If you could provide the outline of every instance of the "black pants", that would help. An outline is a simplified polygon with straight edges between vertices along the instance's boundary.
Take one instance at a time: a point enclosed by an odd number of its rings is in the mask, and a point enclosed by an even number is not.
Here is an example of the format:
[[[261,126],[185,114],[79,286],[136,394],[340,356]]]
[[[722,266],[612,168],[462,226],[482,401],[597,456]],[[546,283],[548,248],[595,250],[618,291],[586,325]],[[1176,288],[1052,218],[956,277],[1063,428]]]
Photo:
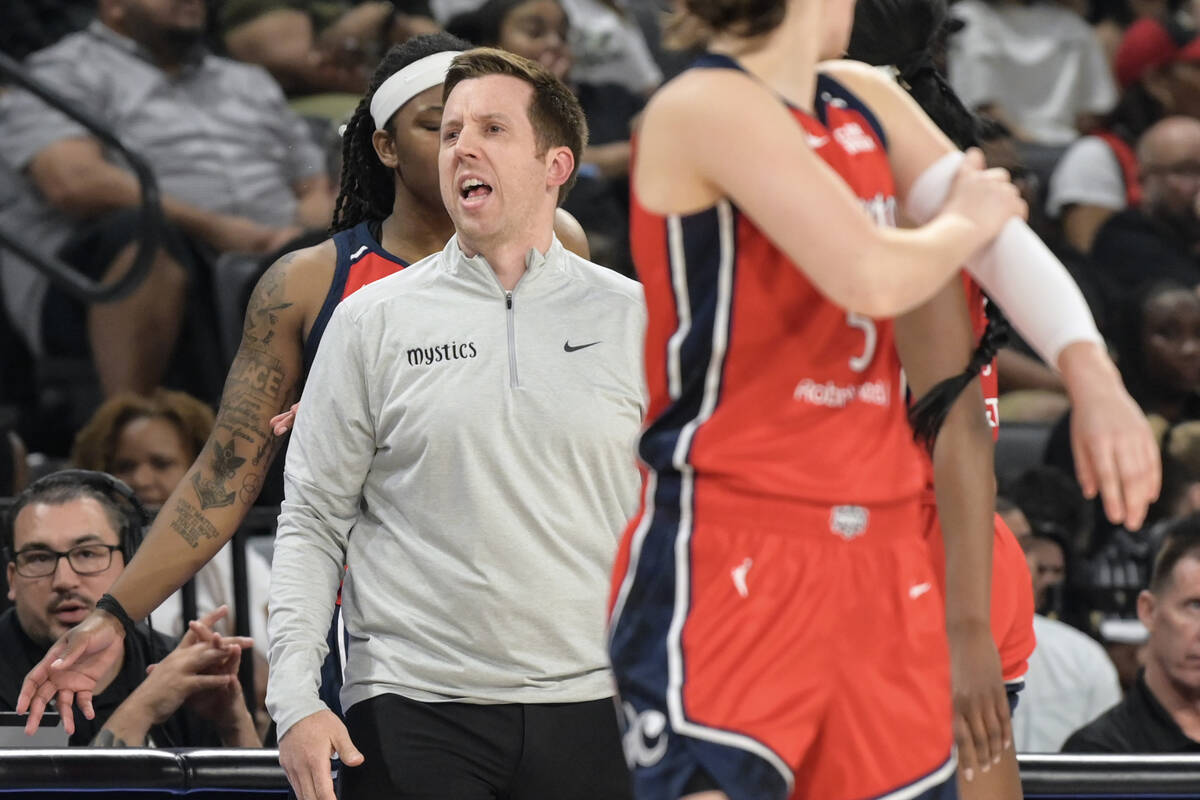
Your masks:
[[[461,703],[420,703],[389,693],[353,705],[345,716],[351,738],[366,759],[359,768],[342,768],[342,800],[601,800],[631,800],[630,781],[622,750],[614,702],[610,699],[579,703],[481,705]]]

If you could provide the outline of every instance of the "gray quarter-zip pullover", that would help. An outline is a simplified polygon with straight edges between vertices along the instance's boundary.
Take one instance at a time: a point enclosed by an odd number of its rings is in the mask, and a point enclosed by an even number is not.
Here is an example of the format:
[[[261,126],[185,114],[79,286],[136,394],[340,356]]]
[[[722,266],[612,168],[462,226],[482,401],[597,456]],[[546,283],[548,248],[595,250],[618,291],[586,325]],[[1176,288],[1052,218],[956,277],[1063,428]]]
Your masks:
[[[483,257],[466,258],[454,237],[443,251],[360,290],[338,306],[330,321],[305,389],[285,465],[286,498],[278,521],[270,598],[270,682],[267,703],[281,736],[297,721],[323,708],[317,694],[325,640],[344,563],[347,567],[341,603],[350,639],[342,698],[344,708],[384,692],[419,700],[497,703],[580,702],[613,694],[604,643],[605,610],[611,564],[625,521],[634,514],[639,482],[634,450],[645,408],[641,351],[646,317],[640,285],[567,252],[556,239],[545,257],[531,250],[526,272],[512,292],[506,292]]]

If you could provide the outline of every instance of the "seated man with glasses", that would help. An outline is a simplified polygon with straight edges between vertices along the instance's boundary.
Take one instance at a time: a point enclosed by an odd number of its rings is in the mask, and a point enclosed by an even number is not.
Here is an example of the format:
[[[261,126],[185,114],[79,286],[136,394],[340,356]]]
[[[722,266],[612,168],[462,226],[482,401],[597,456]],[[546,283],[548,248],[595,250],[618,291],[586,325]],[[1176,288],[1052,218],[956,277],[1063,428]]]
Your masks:
[[[23,677],[60,635],[86,617],[124,568],[142,522],[116,493],[102,491],[93,481],[51,475],[29,486],[17,499],[4,522],[4,552],[7,563],[8,598],[15,605],[0,616],[0,710],[14,711]],[[218,636],[210,628],[228,610],[223,607],[194,624],[178,645],[168,637],[138,626],[120,673],[104,692],[92,699],[96,717],[90,721],[78,715],[71,745],[194,747],[219,745],[260,747],[236,674],[242,650],[251,646],[250,639]],[[100,473],[81,473],[103,478]]]
[[[1173,116],[1159,121],[1143,134],[1137,145],[1142,194],[1138,204],[1110,217],[1096,234],[1091,253],[1098,272],[1107,283],[1106,289],[1118,303],[1143,283],[1153,280],[1175,280],[1189,287],[1200,285],[1200,262],[1197,257],[1200,244],[1200,215],[1196,206],[1200,193],[1200,120],[1191,117]]]

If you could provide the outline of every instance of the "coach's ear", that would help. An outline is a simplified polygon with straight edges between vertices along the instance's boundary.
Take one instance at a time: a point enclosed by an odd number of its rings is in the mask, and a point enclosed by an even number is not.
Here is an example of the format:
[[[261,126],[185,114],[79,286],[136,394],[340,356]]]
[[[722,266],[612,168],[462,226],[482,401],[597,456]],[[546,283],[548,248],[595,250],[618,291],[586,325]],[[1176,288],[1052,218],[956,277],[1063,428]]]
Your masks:
[[[564,184],[569,180],[575,169],[575,159],[571,149],[565,146],[561,146],[549,149],[546,155],[547,177],[547,187],[556,189]]]

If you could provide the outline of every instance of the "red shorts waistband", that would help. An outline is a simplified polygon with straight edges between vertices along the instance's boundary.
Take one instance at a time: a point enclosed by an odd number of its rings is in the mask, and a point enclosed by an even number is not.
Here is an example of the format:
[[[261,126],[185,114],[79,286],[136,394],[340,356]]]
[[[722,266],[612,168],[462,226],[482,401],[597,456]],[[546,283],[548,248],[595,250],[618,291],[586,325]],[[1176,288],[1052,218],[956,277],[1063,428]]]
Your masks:
[[[798,499],[748,495],[714,491],[709,487],[697,486],[694,495],[695,520],[724,526],[790,535],[826,536],[834,534],[849,541],[870,534],[892,538],[905,535],[923,537],[925,527],[921,494],[888,502],[868,503],[864,502],[816,503]]]

